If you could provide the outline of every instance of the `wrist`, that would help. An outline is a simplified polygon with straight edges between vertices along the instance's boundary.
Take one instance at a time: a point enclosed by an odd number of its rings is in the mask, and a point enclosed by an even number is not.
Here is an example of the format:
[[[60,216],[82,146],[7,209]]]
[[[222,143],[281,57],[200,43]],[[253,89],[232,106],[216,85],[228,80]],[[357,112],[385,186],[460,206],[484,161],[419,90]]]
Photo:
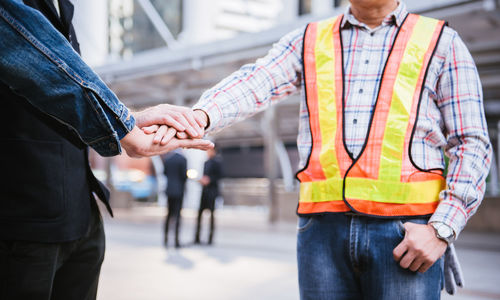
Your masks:
[[[200,109],[194,109],[194,112],[200,120],[202,120],[205,125],[204,129],[206,130],[209,126],[210,124],[210,120],[207,113],[204,111]]]
[[[442,222],[437,221],[433,222],[430,222],[429,225],[433,228],[437,238],[442,240],[446,242],[448,245],[452,244],[455,240],[456,239],[456,235],[452,227]]]

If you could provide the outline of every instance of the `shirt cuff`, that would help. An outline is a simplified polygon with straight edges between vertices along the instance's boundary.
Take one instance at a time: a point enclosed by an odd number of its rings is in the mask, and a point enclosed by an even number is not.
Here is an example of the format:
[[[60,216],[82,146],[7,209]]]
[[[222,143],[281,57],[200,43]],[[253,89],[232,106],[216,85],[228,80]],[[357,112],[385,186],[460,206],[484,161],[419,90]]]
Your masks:
[[[434,213],[430,218],[429,223],[434,222],[441,222],[451,227],[455,234],[456,239],[460,233],[464,228],[467,221],[467,214],[464,208],[459,204],[457,204],[457,201],[449,200],[442,200]]]
[[[206,129],[206,133],[212,133],[219,130],[223,128],[221,121],[223,118],[222,112],[220,108],[215,101],[208,99],[201,100],[191,108],[194,110],[202,110],[207,114],[208,118],[208,126]]]

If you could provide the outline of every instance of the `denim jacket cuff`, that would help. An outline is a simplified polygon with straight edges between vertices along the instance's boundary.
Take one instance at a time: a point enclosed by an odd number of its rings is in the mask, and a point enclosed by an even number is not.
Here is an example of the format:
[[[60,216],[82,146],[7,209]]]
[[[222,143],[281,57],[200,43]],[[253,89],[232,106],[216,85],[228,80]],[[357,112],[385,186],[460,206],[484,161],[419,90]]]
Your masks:
[[[100,138],[89,143],[89,146],[93,148],[99,154],[104,157],[108,157],[117,155],[121,153],[121,146],[118,137],[117,133],[113,133],[113,134],[103,137]]]
[[[120,140],[132,130],[135,125],[135,119],[130,112],[125,106],[122,106],[122,111],[119,117],[111,113],[107,113],[107,116],[112,126],[116,133],[119,140]]]

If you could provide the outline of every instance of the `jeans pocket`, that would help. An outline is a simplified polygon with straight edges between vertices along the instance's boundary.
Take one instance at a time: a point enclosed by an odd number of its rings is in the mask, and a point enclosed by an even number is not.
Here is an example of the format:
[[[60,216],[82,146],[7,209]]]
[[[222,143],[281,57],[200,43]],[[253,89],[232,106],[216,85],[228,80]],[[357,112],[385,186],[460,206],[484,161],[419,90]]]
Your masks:
[[[409,222],[417,224],[427,224],[428,220],[428,218],[427,217],[424,217],[420,218],[410,218],[400,219],[396,221],[396,224],[398,228],[398,233],[401,238],[405,238],[404,237],[406,233],[406,230],[404,226],[405,223]]]
[[[403,221],[401,220],[396,220],[397,234],[398,232],[399,237],[404,238],[406,232]]]
[[[314,218],[312,217],[305,217],[299,216],[297,227],[297,231],[300,233],[307,231],[312,225],[314,220]]]

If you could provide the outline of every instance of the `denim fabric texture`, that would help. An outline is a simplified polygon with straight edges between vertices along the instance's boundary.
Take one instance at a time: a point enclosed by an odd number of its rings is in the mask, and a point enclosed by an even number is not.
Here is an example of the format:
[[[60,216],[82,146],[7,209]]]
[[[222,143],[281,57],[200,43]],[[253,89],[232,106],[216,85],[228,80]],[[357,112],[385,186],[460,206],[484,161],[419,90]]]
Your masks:
[[[299,217],[298,227],[297,252],[299,279],[300,300],[370,299],[387,300],[401,299],[410,300],[428,300],[439,299],[443,285],[443,258],[439,259],[428,271],[422,274],[401,268],[393,257],[392,251],[404,238],[403,222],[427,223],[428,218],[406,219],[384,219],[347,215],[340,213],[306,217]]]
[[[82,141],[104,156],[112,156],[121,152],[119,140],[129,132],[135,125],[135,120],[127,108],[73,49],[63,35],[59,33],[41,13],[25,5],[20,0],[2,0],[0,4],[0,80],[10,87],[12,91],[24,97],[34,106],[48,115],[72,128]]]

